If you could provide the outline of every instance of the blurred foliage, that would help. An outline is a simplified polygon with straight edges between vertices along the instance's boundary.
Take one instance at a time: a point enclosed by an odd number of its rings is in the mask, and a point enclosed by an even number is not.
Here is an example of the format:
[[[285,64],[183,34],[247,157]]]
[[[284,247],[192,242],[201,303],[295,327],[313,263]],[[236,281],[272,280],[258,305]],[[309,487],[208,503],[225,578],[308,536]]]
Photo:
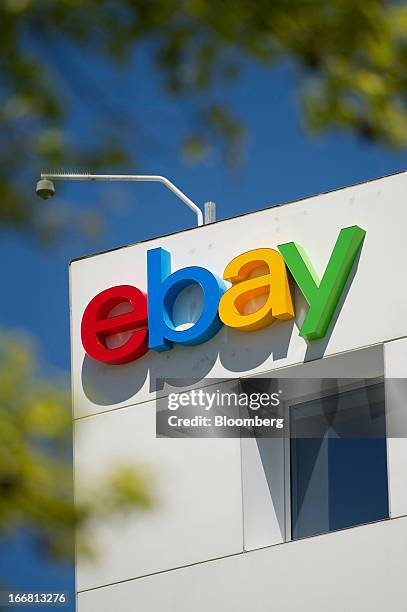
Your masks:
[[[92,67],[94,62],[133,69],[135,56],[142,46],[147,50],[167,93],[179,97],[190,96],[196,113],[191,133],[182,137],[184,155],[200,161],[214,145],[220,145],[229,161],[235,164],[243,138],[242,125],[219,100],[218,86],[237,77],[250,59],[270,67],[286,60],[298,69],[300,98],[307,126],[314,132],[333,127],[349,129],[363,137],[395,148],[404,147],[407,141],[407,6],[405,2],[384,0],[255,0],[1,0],[0,12],[0,223],[22,229],[41,226],[47,211],[44,207],[39,216],[34,202],[32,181],[40,169],[65,166],[101,168],[134,164],[137,145],[128,141],[129,126],[133,119],[118,109],[110,85]],[[73,93],[87,106],[98,127],[92,137],[88,135],[79,142],[72,141],[68,120]],[[59,226],[70,225],[72,220],[61,215]],[[147,76],[140,74],[140,86]]]
[[[101,479],[81,484],[79,477],[76,494],[79,501],[74,509],[73,502],[72,465],[71,458],[72,438],[69,393],[62,390],[65,386],[58,380],[51,382],[41,379],[36,367],[36,353],[31,343],[1,330],[0,335],[0,536],[13,535],[17,529],[23,529],[32,534],[43,552],[57,558],[69,559],[73,556],[74,530],[77,529],[79,552],[90,554],[95,552],[90,536],[89,524],[101,517],[106,518],[135,509],[142,510],[150,508],[153,501],[150,478],[140,470],[128,465],[110,466]]]

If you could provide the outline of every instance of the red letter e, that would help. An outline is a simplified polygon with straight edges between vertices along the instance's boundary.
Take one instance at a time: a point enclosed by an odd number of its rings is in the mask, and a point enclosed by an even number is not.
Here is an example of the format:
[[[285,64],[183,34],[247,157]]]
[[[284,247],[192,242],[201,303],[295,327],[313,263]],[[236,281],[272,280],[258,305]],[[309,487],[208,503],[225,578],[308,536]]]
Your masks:
[[[147,295],[137,288],[129,285],[121,285],[104,290],[93,298],[86,308],[82,318],[81,331],[82,344],[87,354],[94,359],[109,364],[124,364],[137,359],[148,351],[147,306]],[[132,336],[122,345],[116,348],[107,348],[105,341],[107,336],[132,330]],[[109,317],[108,315],[115,306],[128,301],[133,309],[129,312]]]

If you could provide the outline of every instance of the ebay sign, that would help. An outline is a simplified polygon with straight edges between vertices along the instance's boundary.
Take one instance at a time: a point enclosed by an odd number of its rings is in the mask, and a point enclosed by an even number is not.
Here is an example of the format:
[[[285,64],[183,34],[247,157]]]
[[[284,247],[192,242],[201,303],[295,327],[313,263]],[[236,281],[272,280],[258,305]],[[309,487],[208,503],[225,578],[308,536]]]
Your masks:
[[[276,321],[292,319],[295,315],[289,280],[289,272],[310,306],[298,333],[308,341],[323,337],[326,333],[354,262],[361,248],[366,232],[357,225],[341,229],[321,279],[316,274],[310,258],[299,245],[293,242],[278,245],[277,249],[259,248],[238,255],[227,264],[221,278],[204,267],[192,266],[172,271],[171,254],[160,247],[147,251],[147,293],[132,285],[121,285],[108,288],[94,297],[84,311],[81,327],[82,344],[87,354],[97,361],[116,365],[130,362],[142,357],[148,350],[161,351],[170,350],[174,344],[192,346],[208,341],[225,325],[243,333],[256,332]],[[173,306],[178,295],[192,284],[199,285],[203,293],[203,307],[197,322],[185,329],[178,329],[173,322]],[[110,335],[129,332],[129,338],[121,346],[109,347],[106,340]],[[246,306],[261,295],[264,301],[256,311],[247,312]],[[111,314],[119,304],[127,304],[127,313]]]

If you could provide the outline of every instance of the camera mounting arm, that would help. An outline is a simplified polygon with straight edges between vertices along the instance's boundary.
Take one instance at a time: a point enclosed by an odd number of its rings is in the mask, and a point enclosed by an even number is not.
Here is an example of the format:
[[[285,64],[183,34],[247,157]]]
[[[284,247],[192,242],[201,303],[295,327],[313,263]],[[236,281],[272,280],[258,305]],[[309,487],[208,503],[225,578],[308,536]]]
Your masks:
[[[98,181],[119,181],[130,182],[134,181],[143,182],[157,182],[162,184],[169,189],[180,199],[195,213],[197,220],[197,226],[203,225],[203,214],[200,208],[168,179],[166,177],[158,175],[122,175],[67,173],[48,173],[42,172],[40,180],[37,185],[37,194],[45,199],[47,199],[53,195],[55,191],[52,182],[58,180]]]

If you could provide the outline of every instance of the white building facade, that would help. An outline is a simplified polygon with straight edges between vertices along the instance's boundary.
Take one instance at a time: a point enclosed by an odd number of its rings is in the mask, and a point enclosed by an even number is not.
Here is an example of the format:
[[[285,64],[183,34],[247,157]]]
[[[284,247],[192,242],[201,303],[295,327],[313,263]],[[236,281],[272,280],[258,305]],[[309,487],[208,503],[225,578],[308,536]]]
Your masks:
[[[151,510],[96,523],[92,528],[99,556],[95,564],[78,557],[76,570],[78,612],[159,612],[225,612],[360,611],[406,610],[405,591],[407,520],[407,441],[403,434],[405,397],[403,383],[407,376],[407,289],[405,285],[407,208],[407,172],[74,261],[70,268],[72,371],[75,446],[74,457],[78,496],[83,482],[96,482],[111,465],[125,462],[144,467],[151,475],[157,502]],[[148,252],[161,248],[171,254],[171,272],[197,265],[222,279],[226,265],[240,254],[294,242],[303,248],[321,280],[341,230],[353,227],[364,229],[365,237],[346,275],[346,281],[332,307],[329,325],[321,337],[305,339],[299,333],[309,308],[303,292],[287,271],[295,316],[273,320],[256,330],[242,331],[224,324],[193,346],[176,343],[168,350],[150,350],[134,359],[119,358],[120,363],[107,363],[87,354],[83,341],[83,317],[90,301],[107,289],[119,286],[135,287],[149,296],[147,273]],[[294,442],[289,438],[156,437],[157,398],[165,398],[174,390],[210,388],[216,378],[218,389],[233,390],[239,381],[263,388],[275,378],[291,381],[284,408],[288,428],[332,418],[331,401],[335,396],[335,439],[347,428],[349,409],[358,410],[358,427],[375,423],[380,431],[338,446],[337,441]],[[209,297],[193,283],[178,291],[171,313],[174,330],[196,325]],[[130,342],[135,329],[147,328],[141,318],[133,329],[129,323],[118,334],[98,336],[104,350],[111,351]],[[123,315],[132,309],[125,300],[113,299],[105,309],[105,318]],[[265,305],[254,297],[249,314]],[[337,381],[335,390],[328,384],[320,381]]]

